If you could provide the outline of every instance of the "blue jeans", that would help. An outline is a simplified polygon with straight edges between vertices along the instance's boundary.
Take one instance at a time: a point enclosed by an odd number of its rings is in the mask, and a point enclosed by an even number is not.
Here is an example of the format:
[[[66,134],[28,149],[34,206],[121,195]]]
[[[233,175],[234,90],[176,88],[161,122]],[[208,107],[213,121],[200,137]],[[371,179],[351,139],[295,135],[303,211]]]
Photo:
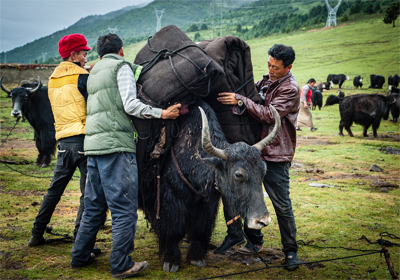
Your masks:
[[[289,184],[289,172],[290,162],[267,162],[267,172],[264,178],[263,183],[266,191],[272,203],[276,213],[281,236],[281,240],[283,247],[282,251],[286,253],[289,252],[298,252],[298,245],[296,241],[296,226],[290,197]],[[244,231],[251,243],[258,245],[263,245],[263,235],[261,230],[249,229],[245,224]],[[228,235],[234,236],[241,236],[242,234],[239,223],[235,222],[228,226]],[[228,221],[234,217],[224,203],[224,212],[226,221]]]
[[[112,226],[113,248],[110,256],[111,274],[116,274],[124,272],[135,265],[130,255],[134,250],[134,238],[136,230],[138,201],[138,175],[136,157],[134,153],[114,153],[112,154],[97,156],[88,156],[86,189],[84,202],[85,208],[77,236],[71,252],[72,257],[71,262],[71,266],[82,266],[88,263],[90,255],[94,246],[98,230],[102,223],[102,218],[108,206],[110,210],[112,218]]]

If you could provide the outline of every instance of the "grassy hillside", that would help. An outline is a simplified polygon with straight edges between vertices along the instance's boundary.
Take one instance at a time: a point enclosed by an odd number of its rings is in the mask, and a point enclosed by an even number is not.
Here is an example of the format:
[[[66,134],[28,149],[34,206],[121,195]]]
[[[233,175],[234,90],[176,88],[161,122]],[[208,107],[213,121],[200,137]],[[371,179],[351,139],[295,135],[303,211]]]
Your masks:
[[[352,80],[356,75],[360,75],[364,78],[363,87],[367,89],[370,84],[369,75],[374,74],[384,75],[387,84],[388,75],[400,74],[400,18],[394,28],[383,23],[381,18],[373,18],[360,21],[347,23],[337,27],[328,29],[322,28],[296,32],[288,34],[280,34],[262,37],[246,41],[250,46],[253,64],[253,69],[255,80],[261,79],[262,75],[267,72],[268,49],[275,43],[281,43],[292,46],[296,53],[296,59],[293,65],[293,72],[301,86],[309,80],[312,76],[319,82],[324,82],[329,74],[348,74],[351,80],[344,83],[344,88],[353,88]],[[125,53],[128,60],[133,61],[138,51],[144,46],[145,42],[125,46]],[[191,39],[193,34],[189,33]]]

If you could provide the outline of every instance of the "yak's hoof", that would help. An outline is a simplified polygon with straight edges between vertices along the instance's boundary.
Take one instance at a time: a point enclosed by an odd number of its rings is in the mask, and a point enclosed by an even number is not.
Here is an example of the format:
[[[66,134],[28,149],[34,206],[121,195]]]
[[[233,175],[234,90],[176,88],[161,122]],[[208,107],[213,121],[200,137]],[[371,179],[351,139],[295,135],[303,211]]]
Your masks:
[[[179,267],[179,265],[172,265],[172,267],[170,267],[170,263],[166,262],[164,262],[163,267],[163,271],[166,272],[170,272],[174,273],[178,271]]]
[[[205,260],[191,260],[190,263],[195,266],[200,267],[206,267],[206,263]]]
[[[40,166],[40,163],[37,162],[33,165],[37,166]]]
[[[39,167],[43,168],[48,167],[48,164],[43,164]]]

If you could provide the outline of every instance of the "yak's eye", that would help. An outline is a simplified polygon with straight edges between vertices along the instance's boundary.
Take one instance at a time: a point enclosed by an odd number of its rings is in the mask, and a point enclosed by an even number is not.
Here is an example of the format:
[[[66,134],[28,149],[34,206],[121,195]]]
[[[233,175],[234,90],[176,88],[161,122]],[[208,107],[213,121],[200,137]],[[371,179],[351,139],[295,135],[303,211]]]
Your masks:
[[[244,179],[244,175],[241,173],[243,172],[237,171],[235,173],[235,179],[239,181],[243,180]]]

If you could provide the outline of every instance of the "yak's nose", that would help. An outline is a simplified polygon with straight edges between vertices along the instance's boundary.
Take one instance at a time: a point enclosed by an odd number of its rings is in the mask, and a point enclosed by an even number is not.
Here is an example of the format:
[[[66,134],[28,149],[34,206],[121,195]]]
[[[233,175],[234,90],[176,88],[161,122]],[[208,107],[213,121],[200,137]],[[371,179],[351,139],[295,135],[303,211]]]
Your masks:
[[[13,110],[11,113],[11,116],[14,117],[21,117],[21,113],[18,111]]]

